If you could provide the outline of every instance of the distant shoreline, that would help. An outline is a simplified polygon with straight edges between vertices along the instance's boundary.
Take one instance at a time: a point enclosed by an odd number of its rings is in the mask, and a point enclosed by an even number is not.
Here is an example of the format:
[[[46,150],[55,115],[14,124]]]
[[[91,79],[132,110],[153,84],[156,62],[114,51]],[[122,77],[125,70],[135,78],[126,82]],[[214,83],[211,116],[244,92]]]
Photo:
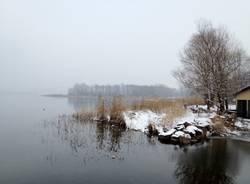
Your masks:
[[[62,98],[98,98],[98,96],[79,96],[81,95],[76,96],[64,94],[45,94],[40,96],[47,97]]]

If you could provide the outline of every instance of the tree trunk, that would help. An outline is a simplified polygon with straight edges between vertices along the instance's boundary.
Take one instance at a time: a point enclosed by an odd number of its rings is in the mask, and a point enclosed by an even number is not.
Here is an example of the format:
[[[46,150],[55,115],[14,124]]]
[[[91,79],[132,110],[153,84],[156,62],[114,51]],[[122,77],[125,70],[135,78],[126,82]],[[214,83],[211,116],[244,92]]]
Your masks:
[[[225,105],[227,112],[228,110],[228,98],[225,98]]]
[[[220,94],[217,94],[218,101],[219,105],[219,113],[220,115],[223,114],[224,110],[225,110],[224,106],[224,102],[221,97]]]

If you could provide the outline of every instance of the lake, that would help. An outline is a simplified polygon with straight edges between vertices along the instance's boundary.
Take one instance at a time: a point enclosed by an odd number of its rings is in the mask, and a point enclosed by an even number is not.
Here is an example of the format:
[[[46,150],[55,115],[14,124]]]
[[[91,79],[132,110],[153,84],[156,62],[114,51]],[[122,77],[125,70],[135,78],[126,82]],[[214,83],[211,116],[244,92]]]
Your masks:
[[[92,99],[82,99],[52,98],[35,95],[7,95],[1,94],[0,100],[0,183],[23,184],[37,184],[41,183],[52,184],[59,183],[64,184],[68,183],[73,184],[83,183],[90,184],[109,184],[113,183],[128,184],[136,184],[197,183],[221,183],[219,184],[239,183],[248,184],[250,171],[250,143],[247,141],[228,139],[212,139],[203,144],[184,147],[164,144],[160,143],[156,138],[150,138],[141,132],[131,131],[124,131],[117,128],[96,123],[86,122],[74,122],[70,116],[74,111],[83,108],[92,109],[95,105],[96,101]]]

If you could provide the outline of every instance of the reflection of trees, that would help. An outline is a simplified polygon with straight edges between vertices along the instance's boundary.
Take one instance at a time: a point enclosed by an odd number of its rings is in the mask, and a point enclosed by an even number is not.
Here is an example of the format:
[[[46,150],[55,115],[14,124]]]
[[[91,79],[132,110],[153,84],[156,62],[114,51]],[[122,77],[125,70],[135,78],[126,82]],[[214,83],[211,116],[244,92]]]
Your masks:
[[[117,152],[121,149],[120,144],[122,133],[125,130],[120,128],[116,126],[112,126],[102,123],[97,123],[96,128],[96,138],[98,145],[98,149],[107,149],[107,151],[112,152]]]
[[[120,128],[116,126],[112,126],[108,124],[101,123],[85,122],[81,122],[75,121],[71,118],[64,116],[63,117],[59,117],[58,121],[53,123],[54,127],[55,125],[57,134],[63,142],[68,142],[71,148],[75,153],[88,151],[86,152],[90,153],[91,152],[96,153],[96,151],[102,151],[106,153],[118,152],[121,148],[120,144],[121,140],[122,134],[125,130]]]
[[[97,145],[98,143],[97,149],[100,149],[101,150],[105,148],[106,144],[105,140],[107,140],[108,134],[107,135],[108,129],[108,128],[107,124],[101,123],[97,123],[96,126],[96,137]]]
[[[188,150],[187,152],[180,155],[177,168],[175,172],[176,177],[180,183],[191,184],[200,184],[198,183],[207,184],[217,184],[215,183],[224,184],[229,184],[234,183],[233,177],[238,173],[238,153],[236,149],[232,147],[226,140],[221,139],[219,140],[211,140],[207,146],[203,146],[199,148],[192,150]]]
[[[110,151],[114,152],[118,152],[120,149],[120,141],[122,134],[122,129],[118,128],[120,127],[114,126],[112,128],[111,126],[110,133]]]

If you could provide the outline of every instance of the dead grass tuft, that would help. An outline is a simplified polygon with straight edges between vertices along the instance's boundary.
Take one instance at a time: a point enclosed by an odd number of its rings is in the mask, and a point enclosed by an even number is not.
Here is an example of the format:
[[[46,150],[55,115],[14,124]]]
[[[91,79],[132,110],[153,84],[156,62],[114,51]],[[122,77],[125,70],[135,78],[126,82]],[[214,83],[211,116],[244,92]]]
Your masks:
[[[163,120],[163,125],[165,126],[169,126],[173,124],[173,123],[176,119],[181,117],[185,115],[186,111],[185,107],[184,109],[184,104],[180,102],[175,102],[177,103],[174,103],[170,106],[167,108],[166,109],[166,115],[164,119]]]
[[[126,109],[126,107],[123,101],[122,97],[113,97],[113,98],[110,110],[110,122],[116,124],[124,124],[124,120],[123,113]]]
[[[132,106],[132,110],[150,110],[157,113],[163,112],[164,110],[170,106],[172,106],[176,103],[175,102],[174,100],[164,99],[150,99],[146,100],[143,100],[139,102],[135,102]]]
[[[225,132],[225,118],[220,116],[215,116],[215,117],[211,119],[213,123],[213,130],[218,133],[222,133]]]
[[[170,125],[174,122],[174,120],[181,117],[186,113],[186,108],[185,110],[184,105],[186,101],[183,99],[151,99],[149,100],[143,100],[139,102],[134,103],[132,106],[132,110],[150,110],[156,113],[166,113],[166,117],[163,119],[163,123],[165,126]]]
[[[97,110],[97,114],[96,112],[97,116],[97,119],[101,121],[105,121],[109,120],[107,118],[107,113],[108,113],[107,109],[105,105],[105,101],[104,97],[99,97],[98,105]]]
[[[203,99],[199,97],[194,96],[192,97],[187,97],[182,99],[178,99],[182,101],[183,101],[184,104],[189,105],[205,105],[205,103],[204,99]]]

